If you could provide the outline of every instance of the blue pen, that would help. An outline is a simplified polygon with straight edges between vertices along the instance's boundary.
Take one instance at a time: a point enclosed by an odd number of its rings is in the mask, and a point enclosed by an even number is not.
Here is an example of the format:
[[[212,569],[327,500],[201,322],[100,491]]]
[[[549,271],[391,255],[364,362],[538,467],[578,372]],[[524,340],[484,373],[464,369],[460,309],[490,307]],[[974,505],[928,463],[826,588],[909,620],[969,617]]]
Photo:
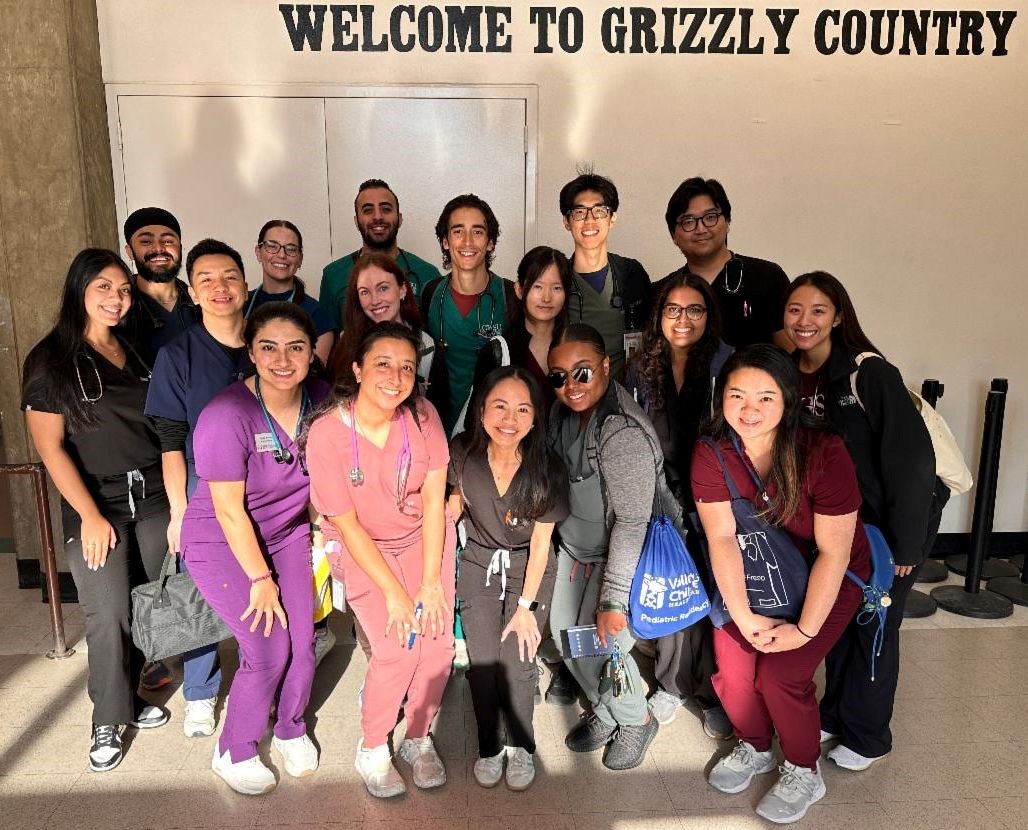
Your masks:
[[[422,616],[423,608],[422,603],[418,603],[415,608],[414,613],[415,619],[419,624]],[[412,630],[408,637],[407,646],[408,651],[412,649],[416,638],[416,632]]]

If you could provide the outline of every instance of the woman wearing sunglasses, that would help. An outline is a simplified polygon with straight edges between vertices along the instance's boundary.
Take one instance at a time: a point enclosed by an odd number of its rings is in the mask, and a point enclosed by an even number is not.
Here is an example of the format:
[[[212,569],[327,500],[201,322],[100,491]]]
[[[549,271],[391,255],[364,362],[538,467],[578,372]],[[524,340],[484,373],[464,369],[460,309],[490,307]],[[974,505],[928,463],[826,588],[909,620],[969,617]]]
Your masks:
[[[897,567],[873,682],[867,668],[877,626],[852,623],[826,660],[826,691],[820,707],[826,740],[837,736],[842,740],[826,756],[845,769],[863,770],[892,750],[891,719],[900,666],[899,649],[904,606],[922,563],[932,548],[949,491],[937,477],[932,441],[896,367],[882,358],[861,327],[848,292],[836,277],[823,272],[813,272],[794,279],[785,299],[785,333],[796,347],[793,356],[800,370],[802,402],[812,414],[842,434],[855,463],[862,499],[861,518],[881,529],[890,546]]]
[[[297,274],[303,262],[303,245],[302,236],[297,226],[288,220],[272,218],[261,227],[255,249],[255,255],[262,268],[262,284],[248,293],[244,316],[249,317],[251,313],[265,303],[278,301],[293,302],[305,310],[313,320],[317,336],[315,353],[324,367],[329,356],[335,337],[331,322],[323,311],[319,302],[307,294],[304,282]]]
[[[187,506],[182,529],[182,555],[201,594],[230,628],[240,647],[240,665],[232,681],[222,732],[215,746],[212,768],[237,793],[257,795],[276,787],[276,778],[259,756],[257,748],[266,731],[271,707],[277,704],[272,745],[283,758],[285,771],[295,777],[311,775],[318,767],[318,751],[307,736],[304,717],[314,673],[313,591],[310,560],[309,481],[299,459],[296,440],[305,419],[329,391],[326,384],[309,376],[317,334],[308,314],[293,303],[276,302],[263,305],[248,318],[243,338],[257,373],[224,389],[202,410],[193,439],[199,485]]]
[[[681,504],[686,517],[695,512],[689,479],[692,453],[702,422],[709,418],[716,376],[733,350],[720,339],[721,327],[720,312],[709,283],[694,274],[678,272],[663,282],[637,352],[632,356],[624,384],[650,418],[661,442],[666,482]],[[685,697],[692,698],[702,711],[704,732],[712,738],[730,738],[733,730],[712,686],[711,676],[715,669],[711,624],[707,618],[679,632],[657,640],[655,673],[658,689],[649,699],[650,710],[662,726],[673,721]],[[699,549],[699,528],[688,521],[688,541],[709,590],[712,585]]]
[[[645,414],[621,385],[610,380],[610,363],[601,334],[586,324],[570,324],[550,353],[548,378],[560,401],[549,427],[549,440],[570,474],[570,515],[558,525],[557,574],[550,617],[551,629],[567,665],[592,704],[592,711],[566,736],[565,743],[572,751],[587,752],[606,747],[602,762],[610,769],[628,769],[641,764],[658,728],[657,720],[649,713],[638,669],[630,653],[635,641],[627,625],[628,596],[655,503],[669,516],[680,517],[680,508],[665,483],[659,439]],[[605,646],[614,639],[624,661],[626,687],[619,697],[600,682],[607,657],[570,658],[567,629],[573,626],[595,624],[598,637]]]
[[[428,379],[434,353],[434,342],[423,328],[417,302],[408,277],[392,258],[383,253],[369,252],[358,257],[351,272],[343,306],[343,332],[330,358],[329,371],[336,380],[352,375],[352,366],[357,349],[370,328],[380,322],[392,322],[405,325],[420,339],[417,373],[422,382]]]
[[[711,769],[707,781],[722,793],[739,793],[748,788],[756,776],[777,768],[772,742],[776,732],[784,759],[778,781],[757,805],[757,814],[778,824],[798,821],[826,792],[820,769],[819,719],[813,674],[855,615],[863,594],[853,581],[844,577],[847,568],[866,581],[871,573],[868,538],[856,515],[861,501],[852,461],[841,438],[818,429],[801,404],[798,373],[788,354],[774,346],[759,343],[736,351],[726,362],[710,428],[713,443],[696,444],[691,471],[692,490],[708,543],[713,575],[730,618],[713,636],[718,669],[712,681],[739,739],[738,746]],[[765,523],[785,530],[806,563],[783,575],[789,557],[778,558],[763,530],[740,535],[732,499],[747,499],[760,510]],[[774,603],[799,605],[798,617],[789,620],[760,614],[754,594],[775,584],[759,601],[766,611]],[[751,562],[764,562],[763,574],[744,566],[742,545]],[[802,601],[783,587],[806,582]]]
[[[414,782],[420,789],[444,785],[447,776],[428,732],[445,690],[454,651],[451,613],[454,606],[456,540],[454,526],[444,509],[449,454],[445,433],[436,410],[416,393],[415,383],[419,338],[403,323],[385,322],[372,326],[358,346],[351,369],[352,379],[342,378],[311,428],[306,445],[313,505],[328,521],[322,526],[327,540],[341,545],[340,564],[344,573],[347,599],[370,642],[371,652],[363,695],[360,739],[355,764],[371,795],[382,798],[403,794],[406,786],[393,765],[388,740],[401,711],[406,721],[406,734],[397,754],[413,767]]]
[[[162,726],[169,719],[166,711],[150,705],[135,692],[144,658],[129,636],[132,585],[158,576],[165,555],[169,506],[160,469],[160,448],[157,434],[143,412],[151,371],[134,348],[114,332],[133,302],[129,270],[114,251],[87,248],[76,255],[68,269],[56,326],[30,352],[24,364],[22,404],[32,442],[60,494],[66,558],[85,614],[88,651],[88,693],[93,705],[89,766],[95,772],[111,770],[123,760],[122,732],[125,724],[145,729]]]
[[[462,550],[458,593],[470,660],[467,675],[477,722],[479,757],[474,766],[475,780],[484,787],[496,786],[506,770],[506,785],[513,790],[526,790],[534,778],[533,698],[537,679],[535,656],[542,639],[555,577],[551,541],[554,523],[567,516],[567,476],[558,458],[547,448],[542,393],[529,371],[516,365],[494,369],[479,385],[473,426],[455,439],[450,469],[451,514],[464,516],[466,540]]]

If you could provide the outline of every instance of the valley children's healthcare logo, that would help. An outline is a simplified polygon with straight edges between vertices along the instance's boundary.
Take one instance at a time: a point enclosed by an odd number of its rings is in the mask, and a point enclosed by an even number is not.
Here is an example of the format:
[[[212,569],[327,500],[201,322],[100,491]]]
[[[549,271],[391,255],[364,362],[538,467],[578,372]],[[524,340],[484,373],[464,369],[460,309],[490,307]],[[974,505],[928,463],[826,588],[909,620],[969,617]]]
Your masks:
[[[694,573],[689,573],[669,578],[644,573],[641,585],[639,601],[643,607],[656,611],[662,610],[666,606],[670,609],[679,609],[690,604],[694,599],[701,595],[702,589],[698,575]]]
[[[667,589],[664,578],[658,577],[654,577],[647,573],[643,578],[640,599],[640,603],[645,607],[654,610],[660,610],[664,605],[664,600]]]

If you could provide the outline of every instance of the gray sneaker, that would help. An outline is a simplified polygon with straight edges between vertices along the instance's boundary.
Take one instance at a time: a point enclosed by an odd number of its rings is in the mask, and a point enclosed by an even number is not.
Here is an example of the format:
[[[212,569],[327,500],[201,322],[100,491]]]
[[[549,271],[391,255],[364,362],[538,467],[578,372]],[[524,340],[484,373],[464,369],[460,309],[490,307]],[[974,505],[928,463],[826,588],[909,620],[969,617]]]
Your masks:
[[[755,775],[771,772],[776,766],[773,751],[759,752],[750,744],[741,740],[731,753],[720,760],[711,770],[707,780],[714,788],[724,793],[731,794],[742,792],[749,787]]]
[[[815,770],[796,766],[786,761],[780,768],[780,778],[770,792],[761,800],[756,809],[757,814],[777,824],[788,824],[803,818],[810,806],[824,797],[826,793],[826,787],[818,764]]]
[[[625,770],[635,768],[643,762],[646,752],[656,735],[659,727],[656,717],[650,716],[647,722],[641,725],[619,725],[614,737],[604,753],[602,760],[604,766],[612,770]]]
[[[680,697],[659,689],[648,699],[649,711],[661,726],[669,724],[675,720],[678,710],[681,706],[682,702]]]
[[[615,733],[616,728],[605,723],[594,713],[583,718],[567,735],[565,741],[567,748],[574,752],[589,752],[594,751],[608,744]]]

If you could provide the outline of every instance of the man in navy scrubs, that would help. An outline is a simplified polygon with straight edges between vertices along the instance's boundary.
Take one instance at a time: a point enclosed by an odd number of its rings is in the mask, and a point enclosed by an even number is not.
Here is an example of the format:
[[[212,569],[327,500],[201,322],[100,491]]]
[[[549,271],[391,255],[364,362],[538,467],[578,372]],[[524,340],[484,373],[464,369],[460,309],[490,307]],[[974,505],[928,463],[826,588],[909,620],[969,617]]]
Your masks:
[[[171,340],[157,355],[144,412],[154,420],[161,441],[163,478],[171,507],[168,539],[170,550],[180,553],[179,537],[187,500],[198,484],[193,459],[192,435],[202,409],[217,393],[245,375],[251,364],[243,340],[243,310],[247,292],[243,263],[239,253],[224,243],[209,238],[198,243],[188,254],[186,264],[190,296],[202,312],[200,322]],[[216,645],[183,654],[183,692],[186,702],[183,730],[187,736],[208,736],[215,730],[215,707],[221,678]]]

